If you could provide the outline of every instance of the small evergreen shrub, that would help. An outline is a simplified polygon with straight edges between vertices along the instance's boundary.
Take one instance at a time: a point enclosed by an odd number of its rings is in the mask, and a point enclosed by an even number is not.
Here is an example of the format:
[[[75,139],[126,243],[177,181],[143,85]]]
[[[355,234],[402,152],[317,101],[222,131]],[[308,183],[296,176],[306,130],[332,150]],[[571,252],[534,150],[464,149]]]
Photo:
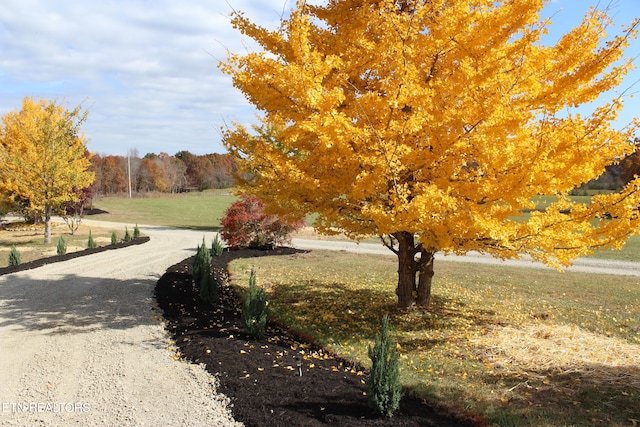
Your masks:
[[[112,231],[111,236],[111,244],[114,245],[118,243],[118,239],[116,231]]]
[[[392,346],[391,335],[389,329],[389,319],[386,314],[382,320],[382,329],[380,334],[376,333],[375,342],[373,347],[369,346],[368,355],[372,362],[371,372],[367,381],[367,393],[369,405],[381,416],[391,417],[399,406],[402,393],[399,375],[398,354]]]
[[[60,237],[57,244],[57,255],[62,255],[66,254],[67,250],[67,244],[63,236],[60,236]]]
[[[197,252],[192,265],[192,273],[195,286],[200,288],[200,299],[210,304],[215,304],[218,299],[218,287],[217,282],[211,273],[211,255],[206,245],[204,237],[203,238],[202,245],[198,245]]]
[[[261,338],[265,334],[268,314],[268,303],[265,289],[257,287],[255,271],[252,269],[249,281],[249,292],[244,302],[241,314],[241,319],[243,326],[248,334],[255,339]]]
[[[290,234],[301,228],[306,221],[302,218],[291,222],[276,215],[265,214],[264,205],[257,196],[244,194],[228,208],[221,221],[221,237],[231,248],[240,248],[244,247],[262,249],[269,249],[290,242]]]
[[[94,239],[93,240],[91,229],[89,232],[89,235],[87,247],[90,248],[96,248],[97,246],[97,244]]]
[[[214,256],[218,256],[222,255],[223,251],[223,247],[221,242],[219,238],[219,234],[216,234],[213,240],[212,245],[212,253]]]
[[[20,254],[16,248],[15,245],[12,245],[10,251],[8,259],[8,262],[10,266],[17,266],[21,264],[21,261]]]
[[[204,236],[203,238],[202,245],[198,245],[196,255],[193,262],[192,267],[192,274],[194,282],[196,287],[200,287],[203,276],[203,271],[210,271],[211,257],[209,251],[206,246]]]
[[[128,242],[132,240],[131,236],[128,230],[128,228],[129,227],[125,226],[125,233],[123,241]]]
[[[134,228],[133,234],[133,238],[136,239],[140,237],[140,231],[138,225],[136,224]]]
[[[218,300],[218,289],[217,282],[213,276],[211,272],[210,268],[205,268],[201,270],[200,289],[200,296],[201,300],[207,303],[212,304],[216,304]]]

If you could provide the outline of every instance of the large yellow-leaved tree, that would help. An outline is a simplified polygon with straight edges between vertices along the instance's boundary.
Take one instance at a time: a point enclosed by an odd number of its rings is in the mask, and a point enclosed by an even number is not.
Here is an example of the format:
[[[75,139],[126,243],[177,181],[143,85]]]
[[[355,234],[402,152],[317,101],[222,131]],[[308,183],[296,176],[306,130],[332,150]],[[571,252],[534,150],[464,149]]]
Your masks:
[[[31,212],[44,219],[45,226],[44,235],[45,243],[51,243],[51,215],[66,202],[78,200],[78,190],[90,186],[94,178],[94,173],[89,171],[90,161],[86,149],[85,138],[80,129],[88,116],[88,112],[79,106],[72,110],[68,110],[54,101],[41,100],[37,101],[26,96],[19,111],[10,112],[3,116],[0,131],[0,193],[9,198],[22,204]]]
[[[633,180],[620,193],[594,196],[589,205],[573,202],[568,195],[573,188],[600,175],[606,167],[634,151],[633,141],[638,122],[617,128],[613,125],[625,98],[612,92],[633,64],[623,58],[624,50],[636,34],[637,20],[613,37],[604,34],[613,26],[605,11],[592,9],[584,16],[582,23],[552,43],[545,38],[550,22],[539,17],[546,0],[330,0],[323,6],[310,6],[301,0],[277,30],[267,30],[249,21],[242,13],[233,13],[232,24],[264,50],[229,56],[220,67],[261,113],[262,124],[250,130],[238,124],[224,130],[224,143],[253,177],[243,184],[244,190],[258,195],[273,212],[284,214],[318,213],[315,228],[326,233],[342,232],[355,239],[377,234],[398,257],[399,269],[397,292],[399,307],[430,304],[434,254],[478,251],[502,258],[516,258],[525,254],[553,266],[567,266],[572,260],[600,248],[620,248],[639,228],[640,179]],[[543,212],[522,213],[534,209],[536,196],[553,195],[555,202]],[[592,102],[604,96],[606,101],[591,107]]]

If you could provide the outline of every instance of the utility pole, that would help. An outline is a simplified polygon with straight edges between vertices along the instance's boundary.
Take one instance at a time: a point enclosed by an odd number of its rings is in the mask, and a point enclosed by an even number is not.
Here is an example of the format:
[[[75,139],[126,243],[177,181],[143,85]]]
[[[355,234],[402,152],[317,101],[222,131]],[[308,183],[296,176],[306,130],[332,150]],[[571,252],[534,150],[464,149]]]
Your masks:
[[[128,149],[127,160],[128,158],[128,183],[129,197],[131,200],[132,196],[131,175],[131,163],[130,159],[131,155],[131,149]]]

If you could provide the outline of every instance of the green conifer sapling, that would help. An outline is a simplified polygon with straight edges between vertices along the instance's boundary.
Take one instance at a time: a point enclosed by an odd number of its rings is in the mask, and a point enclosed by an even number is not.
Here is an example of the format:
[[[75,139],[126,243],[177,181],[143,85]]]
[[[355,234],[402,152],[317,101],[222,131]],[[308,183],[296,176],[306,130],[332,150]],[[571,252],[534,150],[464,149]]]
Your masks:
[[[91,229],[89,232],[89,235],[87,247],[90,248],[96,248],[97,246],[97,244],[94,239],[93,240]]]
[[[248,334],[255,339],[262,337],[265,333],[268,314],[268,303],[265,289],[257,287],[255,271],[252,268],[249,281],[249,292],[244,302],[241,314],[241,319],[243,326]]]
[[[12,245],[10,251],[9,255],[8,260],[10,266],[16,266],[20,265],[21,261],[20,254],[16,248],[15,245]]]
[[[218,256],[222,255],[223,251],[223,247],[218,234],[216,234],[213,240],[212,245],[212,253],[214,256]]]
[[[63,236],[60,236],[57,245],[57,255],[62,255],[66,254],[67,250],[67,244]]]
[[[401,395],[401,387],[399,375],[398,354],[392,346],[391,335],[389,329],[389,319],[386,314],[382,320],[382,329],[380,334],[376,333],[375,342],[373,347],[369,346],[368,355],[372,362],[371,372],[367,381],[367,393],[369,404],[379,415],[384,416],[391,417],[399,406]]]

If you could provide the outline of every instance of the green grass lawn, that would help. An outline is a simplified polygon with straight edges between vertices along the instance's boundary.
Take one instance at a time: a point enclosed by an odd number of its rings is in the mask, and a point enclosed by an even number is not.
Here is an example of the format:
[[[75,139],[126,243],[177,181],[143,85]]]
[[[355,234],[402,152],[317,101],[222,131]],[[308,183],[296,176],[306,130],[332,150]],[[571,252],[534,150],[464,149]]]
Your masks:
[[[192,229],[213,230],[218,229],[224,212],[236,199],[228,190],[209,190],[209,191],[160,196],[145,198],[125,198],[119,197],[101,198],[94,201],[93,207],[108,212],[101,214],[88,216],[87,218],[108,221],[188,228]]]
[[[494,425],[506,426],[589,425],[629,425],[631,419],[640,419],[640,328],[640,278],[608,276],[444,262],[437,262],[433,304],[429,311],[418,309],[400,310],[396,308],[395,286],[397,266],[395,257],[315,251],[303,254],[235,260],[231,265],[235,285],[247,286],[249,270],[255,267],[259,284],[268,290],[272,312],[277,318],[315,337],[320,342],[341,354],[368,365],[367,351],[383,314],[389,313],[401,356],[402,382],[410,392],[466,412],[484,416]]]

